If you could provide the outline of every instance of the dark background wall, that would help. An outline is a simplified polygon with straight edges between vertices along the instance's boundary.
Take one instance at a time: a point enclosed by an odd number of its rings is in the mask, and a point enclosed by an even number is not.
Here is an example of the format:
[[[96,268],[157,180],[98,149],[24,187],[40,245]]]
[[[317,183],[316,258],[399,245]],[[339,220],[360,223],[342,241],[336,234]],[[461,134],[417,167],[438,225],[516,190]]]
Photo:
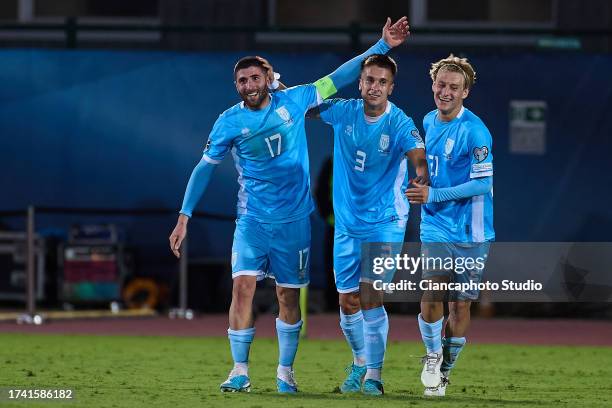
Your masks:
[[[232,81],[231,68],[242,53],[204,53],[4,50],[0,67],[0,210],[25,208],[29,204],[52,206],[126,208],[180,207],[185,185],[206,141],[207,135],[218,114],[238,101]],[[612,147],[612,126],[608,120],[612,91],[607,73],[612,70],[612,55],[559,53],[555,54],[471,54],[479,79],[465,104],[486,122],[494,137],[495,177],[495,227],[499,241],[609,241],[612,228],[612,168],[609,157]],[[422,128],[422,118],[433,106],[427,64],[445,55],[408,53],[395,55],[400,68],[393,99]],[[543,155],[518,155],[509,153],[509,101],[514,99],[547,101],[547,152]],[[123,226],[130,242],[139,245],[147,270],[162,273],[174,262],[165,246],[175,217],[123,218],[116,220]],[[288,85],[314,81],[340,64],[350,55],[317,54],[267,54]],[[192,256],[229,258],[233,227],[231,222],[196,219],[190,226]],[[237,185],[233,162],[229,156],[217,169],[215,176],[198,209],[234,216]],[[307,124],[313,185],[324,160],[332,153],[331,129],[319,123]],[[324,284],[322,250],[323,221],[313,215],[313,285]],[[40,229],[56,232],[89,220],[72,216],[40,216]],[[357,84],[341,92],[346,97],[357,97]],[[414,208],[410,235],[415,238],[418,213]],[[6,219],[5,223],[21,229],[18,221]]]

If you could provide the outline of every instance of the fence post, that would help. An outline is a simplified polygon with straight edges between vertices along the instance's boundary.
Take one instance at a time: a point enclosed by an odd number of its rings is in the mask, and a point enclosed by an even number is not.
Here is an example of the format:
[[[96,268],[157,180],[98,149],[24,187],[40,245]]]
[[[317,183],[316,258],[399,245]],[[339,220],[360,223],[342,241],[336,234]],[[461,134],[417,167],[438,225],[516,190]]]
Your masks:
[[[186,235],[182,243],[180,262],[179,269],[179,307],[184,314],[187,309],[187,292],[188,256],[188,239]]]
[[[177,318],[191,320],[194,318],[194,312],[190,309],[187,308],[188,296],[188,242],[186,235],[182,242],[180,250],[181,255],[179,261],[179,303],[178,307],[170,309],[168,316],[172,319]]]
[[[34,316],[36,310],[35,293],[35,217],[35,211],[34,206],[30,205],[27,212],[27,257],[26,274],[27,272],[26,281],[27,281],[26,288],[26,294],[27,314],[30,316]]]

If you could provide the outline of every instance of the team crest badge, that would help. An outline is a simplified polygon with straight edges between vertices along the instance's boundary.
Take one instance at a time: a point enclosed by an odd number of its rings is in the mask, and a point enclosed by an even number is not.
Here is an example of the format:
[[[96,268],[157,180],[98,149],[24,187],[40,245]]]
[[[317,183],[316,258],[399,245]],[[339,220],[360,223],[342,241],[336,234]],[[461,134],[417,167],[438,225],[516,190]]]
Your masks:
[[[351,125],[347,125],[345,129],[345,134],[348,136],[352,134],[353,129]]]
[[[445,152],[446,159],[451,159],[451,153],[453,149],[455,141],[456,140],[451,139],[447,139],[446,142],[444,149],[444,154]]]
[[[390,141],[389,135],[382,134],[379,141],[379,152],[386,153],[388,153],[389,149]]]
[[[291,118],[289,113],[287,109],[284,106],[277,109],[276,108],[276,113],[279,115],[282,120],[286,122],[290,120]]]

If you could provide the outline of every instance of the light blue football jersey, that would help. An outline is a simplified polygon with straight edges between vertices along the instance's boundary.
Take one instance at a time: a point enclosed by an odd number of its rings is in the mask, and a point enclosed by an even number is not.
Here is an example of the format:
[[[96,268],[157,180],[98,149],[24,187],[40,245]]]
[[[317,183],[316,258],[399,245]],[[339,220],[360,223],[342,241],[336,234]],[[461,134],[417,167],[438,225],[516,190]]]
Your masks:
[[[484,123],[468,109],[463,107],[457,117],[448,122],[439,121],[436,109],[426,115],[423,122],[425,133],[426,153],[430,171],[431,184],[433,188],[453,187],[467,182],[474,178],[493,176],[492,136]],[[464,199],[422,205],[421,242],[481,242],[494,240],[495,236],[493,225],[493,190],[488,193]]]
[[[333,99],[325,102],[319,107],[321,119],[333,126],[334,132],[333,179],[333,202],[336,229],[350,236],[360,237],[371,234],[372,230],[384,224],[395,222],[404,228],[408,218],[409,204],[404,194],[408,181],[406,152],[416,148],[425,148],[415,124],[404,112],[389,101],[385,113],[375,122],[366,121],[362,99]]]
[[[219,116],[210,134],[203,156],[204,160],[214,164],[220,163],[227,152],[231,150],[238,173],[239,190],[237,208],[238,216],[250,216],[263,223],[291,222],[309,215],[314,209],[310,191],[309,160],[304,124],[306,111],[320,103],[321,99],[314,84],[307,84],[294,87],[271,94],[271,100],[268,106],[261,110],[251,110],[241,102],[228,109]]]

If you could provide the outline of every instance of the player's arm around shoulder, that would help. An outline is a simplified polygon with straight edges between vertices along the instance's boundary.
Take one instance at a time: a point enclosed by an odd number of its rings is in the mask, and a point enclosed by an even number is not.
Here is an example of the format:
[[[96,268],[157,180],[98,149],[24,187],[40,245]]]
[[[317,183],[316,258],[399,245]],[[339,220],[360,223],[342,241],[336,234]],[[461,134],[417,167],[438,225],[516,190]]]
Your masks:
[[[320,119],[332,126],[340,122],[354,107],[356,100],[352,99],[332,98],[333,99],[328,99],[318,106],[309,110],[307,114],[307,118],[316,119]]]
[[[393,24],[390,18],[387,19],[382,31],[382,38],[365,52],[344,63],[334,71],[310,84],[300,85],[288,88],[283,91],[302,107],[304,107],[304,115],[309,110],[322,104],[327,99],[336,94],[338,90],[346,86],[354,81],[358,78],[361,68],[361,63],[363,59],[372,54],[386,54],[390,49],[403,43],[408,37],[410,33],[407,18],[403,17]]]
[[[280,99],[289,100],[304,111],[305,118],[310,119],[321,119],[320,111],[328,108],[324,105],[328,102],[322,100],[318,95],[317,90],[314,84],[303,84],[301,85],[281,88],[279,87],[274,96]]]

